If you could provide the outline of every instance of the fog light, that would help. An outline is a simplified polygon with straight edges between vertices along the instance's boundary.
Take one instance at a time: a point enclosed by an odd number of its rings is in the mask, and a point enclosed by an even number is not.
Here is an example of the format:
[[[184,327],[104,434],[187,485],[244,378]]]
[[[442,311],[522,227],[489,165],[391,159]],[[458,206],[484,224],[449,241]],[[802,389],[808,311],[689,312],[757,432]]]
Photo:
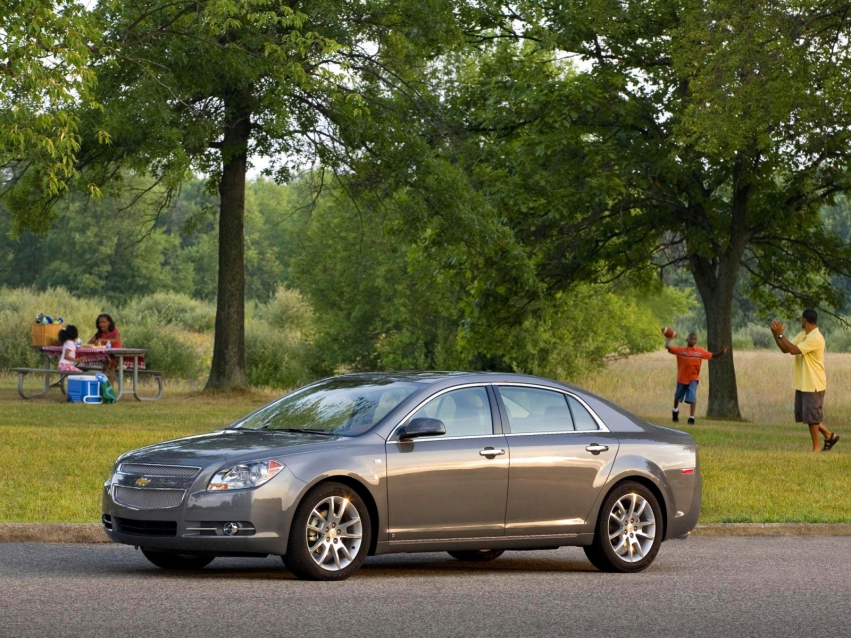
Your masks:
[[[223,534],[230,536],[237,535],[239,531],[239,524],[234,522],[228,522],[223,525]]]

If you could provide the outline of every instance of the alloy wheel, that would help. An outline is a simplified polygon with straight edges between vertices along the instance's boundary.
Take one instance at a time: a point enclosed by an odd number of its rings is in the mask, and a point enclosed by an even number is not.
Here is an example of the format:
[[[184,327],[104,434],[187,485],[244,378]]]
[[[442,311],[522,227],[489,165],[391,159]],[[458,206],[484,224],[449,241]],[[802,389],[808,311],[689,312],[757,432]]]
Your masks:
[[[644,497],[639,494],[632,492],[624,495],[615,502],[609,514],[608,523],[608,538],[615,555],[625,562],[632,563],[640,561],[646,557],[653,546],[656,533],[656,523],[655,514],[651,505]]]
[[[345,569],[354,561],[360,550],[363,537],[363,526],[360,514],[354,504],[348,499],[342,496],[331,495],[321,500],[313,508],[308,517],[305,536],[309,555],[317,566],[323,570],[333,572]]]

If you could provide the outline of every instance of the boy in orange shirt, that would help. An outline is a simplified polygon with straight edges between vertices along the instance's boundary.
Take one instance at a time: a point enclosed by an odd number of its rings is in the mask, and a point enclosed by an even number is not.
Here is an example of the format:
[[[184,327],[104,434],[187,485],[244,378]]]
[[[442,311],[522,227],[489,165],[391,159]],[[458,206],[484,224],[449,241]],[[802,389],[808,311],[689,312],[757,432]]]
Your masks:
[[[695,425],[696,395],[702,361],[707,360],[724,355],[730,348],[725,345],[719,353],[711,353],[704,349],[696,347],[697,337],[695,333],[690,333],[687,338],[687,348],[671,346],[671,339],[666,338],[666,347],[669,352],[677,357],[678,374],[672,414],[674,423],[679,421],[679,402],[690,404],[690,415],[688,419],[688,425]]]

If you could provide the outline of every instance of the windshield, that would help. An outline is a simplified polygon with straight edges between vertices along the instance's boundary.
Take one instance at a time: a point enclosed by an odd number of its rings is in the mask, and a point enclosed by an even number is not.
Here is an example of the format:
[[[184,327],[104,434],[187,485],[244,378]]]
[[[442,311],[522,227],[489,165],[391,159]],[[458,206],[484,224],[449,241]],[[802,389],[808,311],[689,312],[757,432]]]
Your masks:
[[[393,381],[382,382],[350,379],[333,379],[297,391],[257,411],[235,426],[247,430],[302,430],[346,436],[356,436],[369,430],[393,409],[420,388],[416,383]]]

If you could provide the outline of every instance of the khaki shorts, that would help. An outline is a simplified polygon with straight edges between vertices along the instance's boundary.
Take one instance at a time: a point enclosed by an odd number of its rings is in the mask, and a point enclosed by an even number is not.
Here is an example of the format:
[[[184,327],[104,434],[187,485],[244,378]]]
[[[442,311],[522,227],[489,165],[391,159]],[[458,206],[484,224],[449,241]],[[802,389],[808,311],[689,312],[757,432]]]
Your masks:
[[[824,390],[819,392],[804,392],[796,390],[794,407],[795,415],[795,420],[797,423],[818,424],[822,423],[824,416],[823,412]]]

